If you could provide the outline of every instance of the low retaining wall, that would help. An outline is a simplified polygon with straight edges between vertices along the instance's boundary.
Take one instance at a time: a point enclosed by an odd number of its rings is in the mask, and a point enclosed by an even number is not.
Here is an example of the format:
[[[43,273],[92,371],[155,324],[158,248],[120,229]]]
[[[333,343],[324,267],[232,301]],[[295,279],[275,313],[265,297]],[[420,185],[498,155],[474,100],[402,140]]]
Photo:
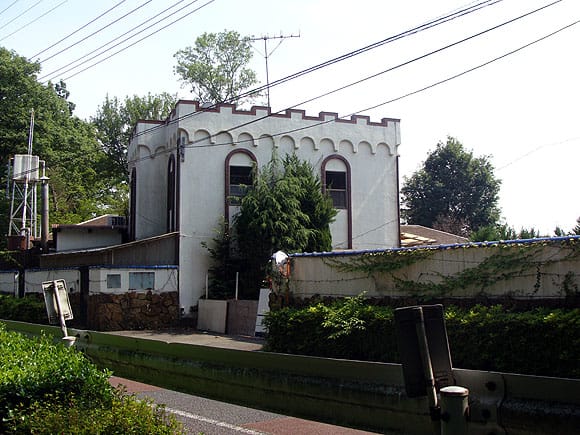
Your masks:
[[[296,254],[291,256],[290,290],[295,297],[306,299],[316,296],[342,297],[355,296],[364,292],[367,297],[396,299],[412,297],[427,298],[483,299],[506,298],[525,300],[540,300],[576,298],[580,295],[580,236],[558,238],[523,240],[507,242],[477,243],[434,247],[397,249],[377,251],[319,253],[311,254]]]
[[[157,329],[174,325],[179,319],[179,299],[178,292],[155,293],[151,291],[143,292],[130,292],[122,294],[93,294],[89,296],[88,307],[88,324],[93,329],[105,331],[140,329]]]
[[[426,398],[408,398],[405,393],[401,365],[395,364],[343,360],[236,350],[119,336],[89,331],[69,329],[69,334],[77,337],[76,347],[99,365],[113,370],[116,375],[174,390],[290,415],[380,432],[415,434],[433,433]],[[576,434],[580,423],[580,380],[517,375],[512,374],[453,369],[453,375],[458,385],[468,388],[470,393],[469,434]],[[32,335],[39,335],[44,331],[57,339],[61,337],[60,328],[17,322],[3,321],[9,329]]]

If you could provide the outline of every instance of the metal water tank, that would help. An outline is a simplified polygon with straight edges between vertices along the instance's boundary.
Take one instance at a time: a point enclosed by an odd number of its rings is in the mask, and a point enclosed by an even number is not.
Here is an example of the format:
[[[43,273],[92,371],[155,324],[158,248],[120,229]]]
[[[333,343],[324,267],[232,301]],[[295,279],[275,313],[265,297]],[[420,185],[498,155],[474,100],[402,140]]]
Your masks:
[[[14,155],[13,166],[13,175],[12,177],[13,181],[25,181],[28,173],[28,181],[39,181],[39,158],[38,156],[26,154],[27,155],[20,154]]]

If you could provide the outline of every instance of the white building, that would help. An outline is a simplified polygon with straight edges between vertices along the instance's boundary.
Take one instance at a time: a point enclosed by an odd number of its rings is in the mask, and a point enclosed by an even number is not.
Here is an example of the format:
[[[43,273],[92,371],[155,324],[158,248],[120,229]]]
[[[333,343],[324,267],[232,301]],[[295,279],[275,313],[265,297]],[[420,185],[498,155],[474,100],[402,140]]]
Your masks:
[[[400,142],[400,120],[383,118],[380,122],[371,122],[367,116],[354,116],[349,120],[338,119],[337,114],[323,112],[316,116],[308,116],[302,110],[288,110],[284,113],[272,114],[264,107],[254,107],[248,111],[236,109],[234,105],[221,105],[216,108],[203,108],[196,102],[180,100],[166,121],[139,121],[127,150],[131,182],[130,233],[131,239],[138,240],[179,230],[179,291],[182,310],[187,314],[204,293],[206,273],[209,265],[208,252],[200,243],[212,240],[221,217],[231,220],[236,210],[232,197],[242,194],[241,185],[251,184],[251,167],[256,164],[258,169],[270,161],[274,149],[280,157],[291,152],[312,164],[324,187],[332,185],[329,191],[338,210],[336,220],[331,226],[333,249],[353,249],[358,250],[396,247],[399,243],[398,150]]]

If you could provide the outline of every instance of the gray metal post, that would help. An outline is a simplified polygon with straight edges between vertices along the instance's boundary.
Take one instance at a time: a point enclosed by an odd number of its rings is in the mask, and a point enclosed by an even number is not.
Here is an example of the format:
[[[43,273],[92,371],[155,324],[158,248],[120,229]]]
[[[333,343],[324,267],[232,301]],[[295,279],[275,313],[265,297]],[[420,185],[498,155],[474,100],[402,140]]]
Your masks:
[[[440,389],[441,424],[441,435],[467,435],[468,431],[468,407],[469,389],[459,386],[449,386]]]

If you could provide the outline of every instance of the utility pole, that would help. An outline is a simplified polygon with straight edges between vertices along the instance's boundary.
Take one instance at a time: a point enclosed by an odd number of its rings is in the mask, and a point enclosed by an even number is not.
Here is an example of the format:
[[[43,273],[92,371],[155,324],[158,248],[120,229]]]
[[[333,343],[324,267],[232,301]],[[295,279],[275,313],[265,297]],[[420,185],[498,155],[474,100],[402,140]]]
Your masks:
[[[267,99],[267,103],[268,107],[271,107],[270,102],[269,79],[269,74],[268,59],[279,46],[280,46],[284,39],[292,38],[296,38],[300,37],[300,33],[297,35],[292,34],[290,35],[284,35],[274,36],[264,35],[260,37],[252,37],[248,40],[252,41],[264,40],[264,54],[266,69],[266,83]],[[278,44],[272,51],[268,52],[268,40],[279,40]]]

